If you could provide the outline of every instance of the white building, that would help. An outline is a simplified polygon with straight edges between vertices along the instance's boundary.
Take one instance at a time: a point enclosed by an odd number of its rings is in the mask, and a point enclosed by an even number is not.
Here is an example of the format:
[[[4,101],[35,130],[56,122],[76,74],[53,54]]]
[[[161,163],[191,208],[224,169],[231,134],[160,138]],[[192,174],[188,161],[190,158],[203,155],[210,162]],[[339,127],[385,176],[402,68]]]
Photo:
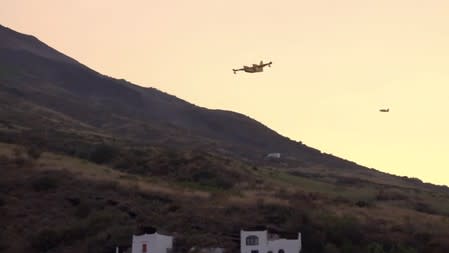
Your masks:
[[[133,235],[132,242],[132,253],[171,253],[173,246],[173,237],[159,234],[155,232],[151,234]]]
[[[241,253],[300,253],[302,247],[301,240],[301,233],[298,233],[297,239],[284,239],[278,238],[268,234],[268,230],[260,231],[247,231],[241,230]]]
[[[273,158],[280,159],[281,155],[281,153],[270,153],[268,154],[267,154],[266,158]]]

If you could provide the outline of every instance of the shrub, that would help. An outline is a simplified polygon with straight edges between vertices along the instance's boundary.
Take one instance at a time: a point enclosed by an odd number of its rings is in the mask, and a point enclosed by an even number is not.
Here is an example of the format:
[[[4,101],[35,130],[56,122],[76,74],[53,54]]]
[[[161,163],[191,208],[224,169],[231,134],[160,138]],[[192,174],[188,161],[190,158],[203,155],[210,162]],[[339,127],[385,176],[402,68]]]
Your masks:
[[[340,251],[337,247],[337,246],[332,243],[326,243],[324,247],[324,253],[340,253]]]
[[[36,236],[34,236],[31,240],[31,244],[33,248],[40,252],[46,252],[56,247],[60,244],[62,238],[58,232],[52,229],[45,229],[39,232],[38,232]]]
[[[346,216],[340,217],[331,215],[326,217],[327,226],[328,226],[327,230],[329,239],[339,245],[342,244],[345,240],[349,240],[354,243],[359,244],[363,243],[365,234],[363,233],[363,229],[357,218],[350,216]]]
[[[219,174],[214,171],[202,170],[195,172],[192,177],[193,181],[205,186],[216,187],[216,188],[227,189],[232,188],[233,184],[233,183],[230,179],[223,176],[217,175]]]
[[[369,253],[385,253],[383,246],[384,245],[374,242],[369,243],[366,247],[366,252]]]
[[[56,177],[50,176],[46,175],[48,176],[43,176],[34,180],[32,183],[32,186],[34,190],[38,192],[45,191],[49,191],[49,190],[57,188],[59,185],[58,179]]]
[[[0,252],[7,252],[6,249],[7,249],[9,245],[7,244],[7,240],[5,239],[5,235],[3,231],[0,231]]]
[[[266,221],[272,224],[283,224],[290,220],[293,214],[294,213],[292,208],[279,205],[271,204],[263,204],[263,205],[260,209],[261,213],[263,214]]]
[[[371,207],[373,206],[372,202],[368,201],[360,200],[355,203],[356,205],[357,206],[363,208]]]
[[[407,200],[408,198],[407,196],[400,192],[396,191],[391,191],[381,190],[377,193],[376,200],[381,201],[388,201],[403,200]]]
[[[39,157],[40,157],[42,153],[42,149],[41,149],[38,147],[34,145],[30,146],[26,149],[26,151],[29,157],[35,160],[39,159]]]
[[[78,205],[75,211],[75,216],[79,218],[84,218],[88,217],[91,212],[92,208],[87,204],[85,203],[81,203],[83,204]]]
[[[5,168],[3,167],[7,167],[13,164],[14,161],[8,157],[4,155],[0,155],[0,167]]]
[[[106,210],[100,212],[96,212],[90,215],[88,219],[89,235],[93,235],[105,229],[116,221],[117,221],[118,218],[116,214]]]
[[[411,247],[405,246],[401,244],[396,244],[398,245],[394,245],[389,251],[391,253],[417,253],[416,249],[415,249]]]
[[[119,154],[119,150],[115,147],[105,144],[100,144],[102,145],[97,145],[91,153],[88,159],[96,163],[101,164],[110,162]]]
[[[414,208],[416,211],[431,214],[436,214],[437,212],[429,204],[421,202],[419,202],[415,204]]]
[[[75,241],[83,239],[87,237],[88,230],[89,230],[87,226],[83,223],[77,223],[63,229],[60,234],[60,237],[64,244],[70,244],[74,242]]]
[[[16,167],[20,167],[19,168],[27,165],[31,163],[24,153],[24,150],[21,148],[14,148],[13,151],[14,156],[13,160]]]

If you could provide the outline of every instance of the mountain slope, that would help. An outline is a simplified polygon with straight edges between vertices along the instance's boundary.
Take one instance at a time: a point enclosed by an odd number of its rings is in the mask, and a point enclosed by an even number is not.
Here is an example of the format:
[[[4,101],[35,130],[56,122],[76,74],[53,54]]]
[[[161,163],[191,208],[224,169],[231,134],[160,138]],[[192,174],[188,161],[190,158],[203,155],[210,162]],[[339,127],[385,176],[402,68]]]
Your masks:
[[[176,233],[176,252],[186,252],[192,247],[222,246],[231,251],[238,251],[238,233],[242,227],[264,224],[280,231],[301,232],[303,236],[303,252],[327,253],[332,252],[386,252],[391,253],[448,252],[449,220],[449,192],[447,187],[425,184],[417,179],[388,175],[321,152],[284,137],[249,117],[233,112],[202,108],[153,88],[146,88],[102,75],[55,51],[33,37],[0,27],[0,169],[0,252],[112,252],[117,245],[129,245],[132,234],[138,233],[141,226],[151,225]],[[281,152],[284,158],[274,161],[260,159],[268,152]]]
[[[19,33],[4,26],[0,25],[0,48],[7,48],[15,50],[26,51],[42,57],[62,62],[78,64],[78,62],[71,58],[62,54],[50,47],[41,42],[36,38],[32,36]]]
[[[135,85],[124,80],[118,80],[100,74],[57,52],[33,37],[21,34],[0,26],[0,92],[4,98],[22,103],[27,103],[48,109],[98,131],[121,137],[131,138],[139,142],[150,143],[154,142],[181,145],[193,145],[212,147],[234,154],[254,159],[259,158],[269,152],[280,152],[303,161],[330,159],[342,166],[358,166],[323,154],[318,151],[284,137],[258,122],[242,114],[220,110],[211,110],[197,106],[153,88],[146,88]],[[15,123],[28,124],[23,122]]]

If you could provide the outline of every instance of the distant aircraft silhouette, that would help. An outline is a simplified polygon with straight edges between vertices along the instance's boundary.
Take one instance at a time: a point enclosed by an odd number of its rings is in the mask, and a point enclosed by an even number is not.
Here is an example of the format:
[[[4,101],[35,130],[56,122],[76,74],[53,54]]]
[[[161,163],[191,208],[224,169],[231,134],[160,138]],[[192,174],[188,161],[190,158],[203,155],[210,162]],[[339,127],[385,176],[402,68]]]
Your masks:
[[[383,112],[389,112],[389,108],[385,109],[381,109],[378,111]]]
[[[268,63],[263,63],[263,61],[260,61],[260,64],[254,64],[251,66],[243,66],[243,68],[237,69],[233,69],[234,74],[236,74],[237,71],[244,71],[249,73],[262,72],[263,72],[263,68],[266,66],[271,67],[272,62],[271,61]]]

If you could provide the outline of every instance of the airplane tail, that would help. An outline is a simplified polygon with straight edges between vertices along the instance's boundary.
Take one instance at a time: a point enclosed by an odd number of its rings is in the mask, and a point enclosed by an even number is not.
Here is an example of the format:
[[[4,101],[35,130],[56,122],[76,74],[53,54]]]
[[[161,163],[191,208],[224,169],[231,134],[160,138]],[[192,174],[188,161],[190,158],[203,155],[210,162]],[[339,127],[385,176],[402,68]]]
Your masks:
[[[271,67],[272,62],[271,61],[267,63],[265,63],[265,66]],[[260,61],[260,66],[264,65],[263,61]]]

